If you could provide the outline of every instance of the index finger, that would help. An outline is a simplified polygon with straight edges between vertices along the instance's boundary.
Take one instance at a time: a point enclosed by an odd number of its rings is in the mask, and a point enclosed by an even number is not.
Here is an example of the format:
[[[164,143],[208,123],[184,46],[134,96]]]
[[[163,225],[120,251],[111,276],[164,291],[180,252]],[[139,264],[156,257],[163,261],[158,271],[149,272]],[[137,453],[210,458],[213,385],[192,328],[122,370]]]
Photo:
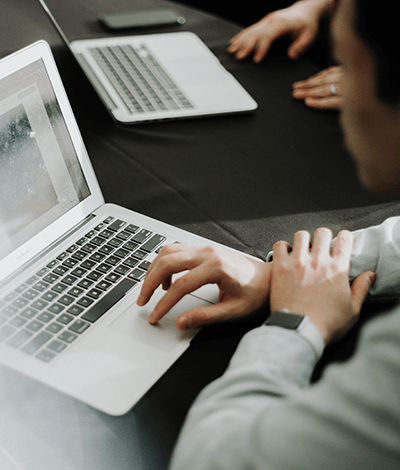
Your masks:
[[[193,258],[188,249],[187,245],[172,245],[168,247],[166,246],[154,260],[147,272],[146,276],[142,285],[140,293],[136,303],[140,306],[144,306],[149,300],[156,289],[174,274],[184,271],[193,267]]]

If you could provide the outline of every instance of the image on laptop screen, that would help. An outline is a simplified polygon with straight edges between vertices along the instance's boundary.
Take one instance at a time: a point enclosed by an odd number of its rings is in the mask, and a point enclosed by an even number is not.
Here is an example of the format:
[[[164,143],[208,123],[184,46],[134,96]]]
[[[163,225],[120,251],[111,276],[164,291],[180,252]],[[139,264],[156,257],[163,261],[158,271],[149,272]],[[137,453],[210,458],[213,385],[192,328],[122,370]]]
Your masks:
[[[90,192],[75,151],[72,144],[42,60],[39,60],[0,81],[0,259],[6,256],[86,198]]]

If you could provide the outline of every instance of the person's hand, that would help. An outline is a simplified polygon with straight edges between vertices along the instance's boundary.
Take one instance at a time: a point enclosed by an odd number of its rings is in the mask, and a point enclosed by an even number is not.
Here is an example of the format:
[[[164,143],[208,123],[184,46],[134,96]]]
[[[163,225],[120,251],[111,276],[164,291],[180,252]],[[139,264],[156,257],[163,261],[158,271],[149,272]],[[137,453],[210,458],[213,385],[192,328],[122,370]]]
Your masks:
[[[341,110],[342,102],[341,90],[343,70],[340,66],[332,66],[303,81],[295,82],[293,85],[292,97],[296,99],[303,100],[306,105],[312,108],[318,109],[337,110]]]
[[[179,316],[176,322],[177,328],[181,330],[196,328],[213,323],[242,318],[254,312],[266,303],[268,299],[270,278],[270,264],[241,254],[210,246],[198,247],[180,244],[174,244],[163,247],[159,255],[155,258],[146,275],[137,304],[142,307],[148,302],[156,288],[161,284],[166,292],[149,317],[149,323],[155,324],[185,295],[207,284],[217,284],[219,289],[219,302],[213,305],[191,309]],[[172,282],[171,278],[172,274],[188,271]]]
[[[310,249],[310,233],[303,231],[297,232],[294,236],[292,252],[288,243],[284,242],[279,242],[274,245],[274,257],[271,275],[270,306],[271,311],[281,310],[285,308],[290,311],[306,315],[320,332],[326,344],[340,338],[356,323],[364,300],[375,278],[375,274],[371,271],[366,271],[356,278],[351,285],[348,276],[353,239],[352,233],[343,230],[338,234],[331,253],[332,234],[330,230],[322,228],[316,231]]]
[[[288,56],[292,59],[296,59],[308,48],[318,35],[320,20],[330,9],[330,0],[302,0],[295,3],[290,7],[273,12],[267,15],[258,22],[242,31],[230,40],[230,45],[227,50],[229,53],[234,55],[236,59],[241,60],[254,53],[253,59],[257,64],[264,59],[274,41],[281,37],[289,35],[294,40],[288,50]]]

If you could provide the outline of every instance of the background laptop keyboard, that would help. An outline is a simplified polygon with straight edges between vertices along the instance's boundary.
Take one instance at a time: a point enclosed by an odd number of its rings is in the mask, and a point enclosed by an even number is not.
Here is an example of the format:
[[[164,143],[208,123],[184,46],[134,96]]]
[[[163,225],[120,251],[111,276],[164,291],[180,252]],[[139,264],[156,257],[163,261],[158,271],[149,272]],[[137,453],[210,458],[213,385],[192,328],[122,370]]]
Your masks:
[[[127,108],[132,114],[137,113],[163,111],[194,108],[187,98],[144,45],[135,48],[130,45],[125,46],[101,47],[91,48],[90,52],[118,93]]]
[[[150,253],[158,252],[166,241],[166,237],[113,217],[109,217],[57,256],[35,274],[27,279],[6,296],[0,300],[0,341],[29,355],[33,355],[44,362],[50,362],[89,328],[133,287],[143,279],[150,264],[146,259]]]

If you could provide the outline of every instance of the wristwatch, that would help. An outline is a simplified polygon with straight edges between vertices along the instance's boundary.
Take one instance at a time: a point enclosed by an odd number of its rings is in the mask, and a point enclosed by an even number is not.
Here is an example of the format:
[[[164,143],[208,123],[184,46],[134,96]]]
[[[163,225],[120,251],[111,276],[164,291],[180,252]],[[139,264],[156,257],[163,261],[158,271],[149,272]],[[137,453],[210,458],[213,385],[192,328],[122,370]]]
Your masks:
[[[268,318],[263,324],[267,326],[276,326],[293,330],[308,341],[314,349],[318,359],[322,356],[325,345],[324,341],[320,333],[313,323],[309,320],[307,316],[298,313],[290,312],[286,309],[272,312]]]

